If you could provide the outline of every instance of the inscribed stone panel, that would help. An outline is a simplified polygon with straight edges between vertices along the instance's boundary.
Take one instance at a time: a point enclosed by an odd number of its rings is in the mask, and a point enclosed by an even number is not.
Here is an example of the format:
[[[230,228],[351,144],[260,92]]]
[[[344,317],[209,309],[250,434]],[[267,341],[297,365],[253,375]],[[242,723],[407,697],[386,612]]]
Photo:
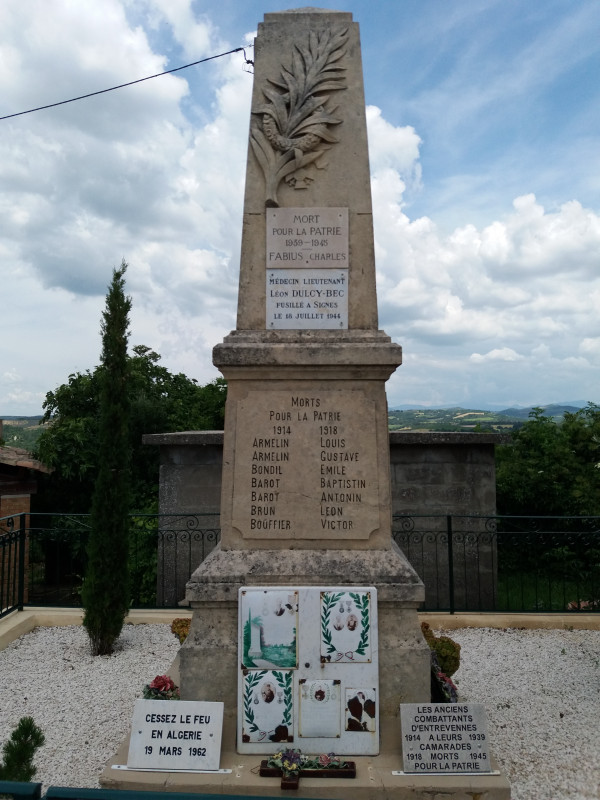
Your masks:
[[[366,539],[379,525],[379,493],[377,477],[377,442],[374,403],[362,394],[325,390],[313,391],[300,395],[290,391],[250,392],[246,398],[238,403],[236,427],[236,453],[233,500],[233,525],[246,538],[304,540],[331,539],[337,540]]]

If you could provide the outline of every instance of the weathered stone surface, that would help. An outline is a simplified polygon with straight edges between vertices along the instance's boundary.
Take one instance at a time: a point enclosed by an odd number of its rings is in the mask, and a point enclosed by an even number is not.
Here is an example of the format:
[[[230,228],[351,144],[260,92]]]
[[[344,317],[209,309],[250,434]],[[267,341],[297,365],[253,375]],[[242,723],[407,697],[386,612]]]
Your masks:
[[[509,435],[488,433],[402,432],[389,432],[391,472],[392,513],[415,515],[414,527],[406,532],[408,545],[405,554],[426,585],[426,603],[428,607],[447,607],[449,603],[447,579],[448,568],[444,550],[437,547],[436,542],[425,536],[420,540],[413,534],[447,526],[444,518],[434,521],[432,514],[458,516],[470,514],[493,516],[496,512],[494,447],[510,440]],[[170,514],[219,512],[222,463],[223,431],[217,432],[191,432],[145,435],[144,444],[160,446],[161,460],[160,512]],[[468,607],[469,600],[474,600],[473,608],[489,607],[496,582],[495,550],[491,541],[480,540],[476,551],[455,550],[455,598],[459,606]],[[165,601],[173,605],[184,599],[186,583],[201,559],[188,563],[184,542],[173,537],[165,539],[161,551],[166,562],[176,568],[176,580],[172,579],[168,567],[159,583]],[[467,583],[463,577],[473,569],[481,570],[489,563],[489,580]],[[218,522],[201,515],[200,527],[210,528]],[[214,542],[202,540],[209,550]]]
[[[348,13],[302,10],[266,15],[255,44],[255,74],[247,169],[237,328],[214,349],[213,360],[228,381],[221,495],[221,543],[197,569],[188,583],[186,598],[194,610],[192,631],[181,652],[181,685],[184,698],[226,701],[226,714],[234,714],[236,685],[237,593],[241,586],[376,586],[378,595],[380,645],[383,655],[380,685],[382,717],[395,716],[400,699],[426,700],[429,692],[429,653],[419,629],[416,610],[424,596],[424,586],[400,550],[392,543],[389,445],[385,382],[401,363],[401,348],[377,327],[374,249],[365,113],[358,28]],[[334,313],[339,299],[339,329],[318,326],[321,312]],[[266,318],[268,284],[282,290],[269,296],[270,330]],[[278,329],[277,313],[292,315]],[[274,208],[286,210],[279,215],[268,212]]]
[[[349,329],[377,329],[377,315],[372,212],[361,54],[358,26],[347,12],[326,12],[301,9],[295,12],[282,12],[265,15],[264,23],[260,24],[255,45],[255,75],[245,196],[237,330],[265,330],[266,210],[272,206],[317,208],[346,207],[349,219]],[[314,90],[306,89],[306,102],[315,101],[315,113],[302,119],[302,128],[294,129],[291,110],[284,98],[283,71],[289,81],[304,68],[306,61],[316,53],[323,63],[331,46],[332,51],[327,73],[332,79],[320,82]],[[273,135],[271,117],[274,105],[271,100],[275,95],[287,124],[287,136],[296,148],[283,152],[270,144],[278,138]],[[298,162],[298,168],[277,181],[274,200],[262,163],[265,159],[285,170]],[[343,67],[336,75],[330,70]],[[301,60],[296,47],[304,52]],[[312,135],[312,144],[306,140]]]
[[[383,381],[328,379],[326,373],[311,367],[304,380],[283,380],[278,369],[271,380],[265,372],[263,379],[233,379],[229,384],[227,428],[224,439],[223,488],[221,507],[222,547],[226,549],[263,547],[273,549],[290,547],[311,549],[388,547],[391,534],[389,456],[387,449],[387,416]],[[263,504],[250,502],[258,482],[266,477],[279,481],[272,490],[283,492],[279,502]],[[331,480],[341,481],[339,491],[354,491],[360,496],[359,503],[345,503],[338,516],[328,516],[337,505],[323,501],[324,495],[337,491]],[[272,449],[260,445],[269,439],[266,433],[279,430],[290,432],[269,437],[282,446]]]
[[[220,546],[214,549],[188,582],[187,597],[192,603],[217,597],[226,600],[230,598],[232,592],[245,585],[377,585],[380,602],[396,602],[407,605],[420,603],[424,596],[424,586],[394,543],[390,541],[390,546],[384,550],[350,551],[344,549],[316,550],[275,549],[269,550],[224,550]]]
[[[188,585],[187,597],[195,611],[191,632],[181,651],[182,675],[187,677],[182,686],[186,698],[191,699],[199,692],[204,700],[222,700],[237,689],[237,671],[224,665],[236,651],[230,636],[237,636],[237,591],[243,586],[375,585],[378,593],[381,716],[396,716],[399,702],[423,701],[423,684],[429,669],[429,651],[420,632],[416,609],[424,597],[424,586],[393,542],[388,550],[356,551],[335,550],[321,551],[293,550],[238,550],[226,551],[216,548],[192,577]],[[205,678],[207,663],[220,674],[218,684],[207,687]],[[217,657],[225,667],[221,669],[216,661]]]

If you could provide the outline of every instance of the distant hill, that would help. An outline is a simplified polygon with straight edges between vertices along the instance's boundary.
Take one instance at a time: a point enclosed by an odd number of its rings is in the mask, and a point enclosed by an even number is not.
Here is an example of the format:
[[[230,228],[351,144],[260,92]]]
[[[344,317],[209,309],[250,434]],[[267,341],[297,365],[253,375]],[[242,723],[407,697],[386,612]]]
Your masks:
[[[574,413],[581,408],[585,407],[585,403],[581,404],[552,404],[545,406],[541,406],[544,410],[545,415],[555,418],[562,418],[565,412]],[[512,418],[523,419],[528,419],[533,407],[525,408],[515,407],[499,411],[498,413]]]
[[[415,407],[411,408],[390,409],[388,415],[389,430],[407,430],[465,432],[482,431],[507,433],[520,427],[527,420],[534,407],[522,408],[509,408],[498,411],[465,409],[461,407],[441,408],[432,408]],[[581,408],[585,407],[586,403],[539,405],[544,409],[544,413],[558,421],[562,420],[565,412],[574,413]]]
[[[500,410],[478,409],[466,409],[461,407],[437,408],[412,406],[390,409],[388,415],[388,425],[390,430],[443,431],[466,432],[481,431],[509,433],[522,425],[528,419],[533,407],[513,407]],[[6,445],[33,450],[44,427],[39,424],[43,416],[22,416],[8,415],[3,417],[3,438]],[[575,401],[568,403],[552,404],[546,405],[540,404],[546,415],[553,417],[557,421],[562,420],[565,412],[574,413],[588,404],[584,402]]]
[[[2,418],[3,422],[2,427],[2,438],[7,446],[23,448],[31,452],[34,448],[39,436],[44,429],[40,424],[42,417],[41,415],[28,417],[22,416],[7,415]]]
[[[0,419],[7,421],[31,422],[32,424],[36,424],[42,419],[42,415],[32,416],[3,415]]]

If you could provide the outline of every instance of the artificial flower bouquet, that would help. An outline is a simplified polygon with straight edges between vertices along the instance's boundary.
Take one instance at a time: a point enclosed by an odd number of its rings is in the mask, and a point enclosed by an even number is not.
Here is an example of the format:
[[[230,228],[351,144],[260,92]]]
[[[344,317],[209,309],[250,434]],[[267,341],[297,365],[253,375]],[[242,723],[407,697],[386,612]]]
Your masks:
[[[168,675],[159,675],[154,678],[152,682],[143,687],[143,695],[144,699],[157,700],[180,700],[180,693],[179,689]]]
[[[281,788],[297,788],[299,779],[302,775],[306,777],[313,776],[326,777],[353,778],[357,775],[355,762],[347,761],[333,753],[314,755],[302,755],[301,750],[287,749],[274,753],[268,760],[261,761],[260,775],[264,777],[282,776]]]

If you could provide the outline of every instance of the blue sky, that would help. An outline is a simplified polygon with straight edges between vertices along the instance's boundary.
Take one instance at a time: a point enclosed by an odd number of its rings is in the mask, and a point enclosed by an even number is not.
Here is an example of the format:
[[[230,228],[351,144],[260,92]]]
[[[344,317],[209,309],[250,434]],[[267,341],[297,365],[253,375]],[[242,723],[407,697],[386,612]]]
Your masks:
[[[323,0],[319,7],[350,11],[360,24],[369,134],[375,226],[380,326],[404,348],[404,363],[388,383],[388,405],[460,405],[477,409],[576,400],[600,402],[600,83],[600,11],[596,0],[372,0],[368,2]],[[132,297],[131,343],[151,346],[169,369],[206,382],[219,375],[211,363],[211,350],[235,325],[242,202],[252,79],[240,53],[116,92],[0,122],[0,259],[3,335],[0,339],[0,415],[40,413],[45,393],[68,380],[69,373],[95,368],[100,354],[99,322],[112,269],[124,258],[129,262],[128,290]],[[100,4],[37,0],[4,0],[0,6],[0,116],[112,86],[252,43],[252,34],[265,12],[297,7],[299,3],[186,0],[105,0]]]

